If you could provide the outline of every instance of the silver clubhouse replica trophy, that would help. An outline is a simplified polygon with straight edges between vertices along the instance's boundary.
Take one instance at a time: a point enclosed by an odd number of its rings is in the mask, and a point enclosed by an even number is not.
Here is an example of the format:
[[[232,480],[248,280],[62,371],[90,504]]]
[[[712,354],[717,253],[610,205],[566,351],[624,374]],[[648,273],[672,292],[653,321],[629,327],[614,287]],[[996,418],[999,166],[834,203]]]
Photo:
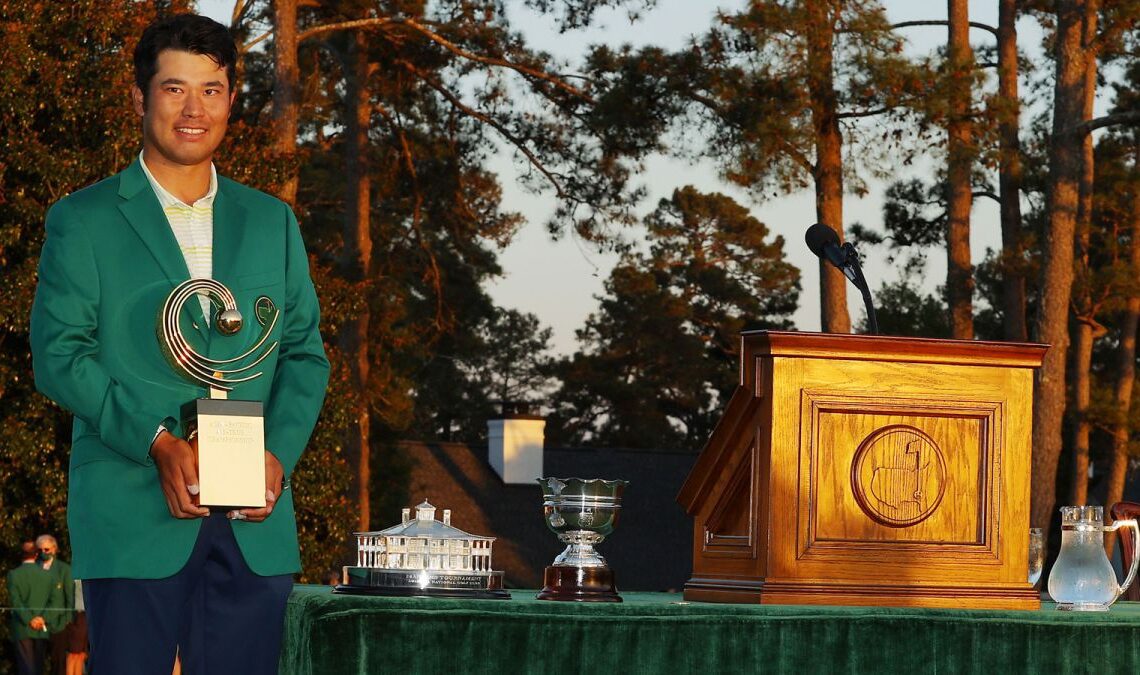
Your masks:
[[[547,525],[568,546],[544,571],[544,587],[536,597],[541,600],[592,602],[621,602],[614,580],[614,573],[593,547],[613,532],[620,514],[622,495],[629,481],[615,480],[566,478],[562,479],[549,477],[537,479],[542,488],[544,517]]]
[[[192,445],[196,440],[200,505],[210,507],[241,508],[260,508],[266,505],[264,426],[262,402],[258,401],[232,400],[227,397],[235,386],[260,377],[263,373],[255,369],[277,348],[277,342],[265,345],[281,314],[270,298],[261,295],[254,304],[253,313],[262,330],[253,345],[243,353],[227,359],[211,358],[196,351],[180,330],[180,316],[187,301],[202,294],[208,298],[214,311],[208,319],[211,327],[224,336],[238,335],[245,323],[232,292],[216,280],[199,278],[180,283],[168,296],[159,313],[157,335],[160,346],[169,363],[179,374],[209,390],[209,396],[185,403],[181,409],[182,427]]]
[[[504,572],[492,570],[492,545],[495,538],[470,534],[451,526],[451,510],[443,510],[442,521],[435,519],[436,507],[425,501],[417,506],[413,517],[409,508],[402,509],[401,524],[379,531],[355,533],[357,544],[357,565],[343,567],[342,583],[335,587],[334,593],[404,596],[427,596],[487,599],[510,599],[510,594],[503,587]]]

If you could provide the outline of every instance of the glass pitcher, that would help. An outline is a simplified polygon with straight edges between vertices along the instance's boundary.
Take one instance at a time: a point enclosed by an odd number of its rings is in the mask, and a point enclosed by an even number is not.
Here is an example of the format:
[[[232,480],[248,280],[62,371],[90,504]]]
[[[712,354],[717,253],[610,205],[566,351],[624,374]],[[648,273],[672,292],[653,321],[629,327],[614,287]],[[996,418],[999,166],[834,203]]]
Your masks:
[[[1140,531],[1135,520],[1122,520],[1105,527],[1103,523],[1103,506],[1068,506],[1061,508],[1062,520],[1062,540],[1060,553],[1051,571],[1048,581],[1048,590],[1059,610],[1078,611],[1107,611],[1133,581],[1140,561]],[[1133,539],[1135,550],[1131,566],[1122,585],[1117,583],[1115,572],[1109,562],[1104,549],[1104,533],[1115,531],[1122,527],[1131,527],[1137,535]]]

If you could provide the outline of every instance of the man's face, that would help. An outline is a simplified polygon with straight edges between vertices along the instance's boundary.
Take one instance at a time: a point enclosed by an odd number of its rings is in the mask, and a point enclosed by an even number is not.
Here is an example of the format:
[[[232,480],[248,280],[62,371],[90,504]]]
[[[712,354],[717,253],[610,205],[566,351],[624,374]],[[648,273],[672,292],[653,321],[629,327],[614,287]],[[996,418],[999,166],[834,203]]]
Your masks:
[[[158,69],[150,82],[145,104],[143,94],[136,86],[132,87],[132,96],[136,111],[143,119],[144,148],[148,162],[158,162],[187,167],[209,163],[214,152],[223,139],[234,95],[230,88],[225,68],[218,66],[209,56],[168,49],[159,53],[157,61]]]
[[[39,547],[39,557],[46,560],[52,558],[57,554],[58,548],[56,543],[50,541],[46,541],[41,545]]]

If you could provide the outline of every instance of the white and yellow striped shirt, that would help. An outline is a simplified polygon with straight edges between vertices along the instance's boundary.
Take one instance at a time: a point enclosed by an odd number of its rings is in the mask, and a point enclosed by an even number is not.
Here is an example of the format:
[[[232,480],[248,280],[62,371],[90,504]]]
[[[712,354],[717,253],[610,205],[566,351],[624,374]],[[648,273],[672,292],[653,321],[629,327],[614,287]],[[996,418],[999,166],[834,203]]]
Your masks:
[[[139,159],[141,167],[157,197],[184,257],[190,278],[212,278],[213,228],[213,207],[218,185],[216,170],[212,163],[208,193],[189,206],[161,186],[149,170],[140,151]],[[207,318],[211,314],[209,300],[204,296],[199,296],[203,311]]]

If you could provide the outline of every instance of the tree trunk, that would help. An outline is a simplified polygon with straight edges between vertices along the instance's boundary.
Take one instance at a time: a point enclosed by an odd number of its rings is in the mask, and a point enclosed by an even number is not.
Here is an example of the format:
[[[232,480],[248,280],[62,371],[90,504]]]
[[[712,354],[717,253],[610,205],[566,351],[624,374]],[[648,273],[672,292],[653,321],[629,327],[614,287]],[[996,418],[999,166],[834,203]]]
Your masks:
[[[1073,504],[1084,505],[1087,497],[1090,422],[1088,418],[1090,398],[1090,373],[1093,347],[1096,339],[1104,335],[1105,331],[1096,321],[1089,263],[1090,235],[1093,203],[1094,152],[1092,134],[1085,134],[1081,142],[1082,163],[1076,222],[1076,273],[1079,277],[1073,304],[1078,319],[1073,323],[1077,334],[1074,344],[1074,369],[1072,373],[1075,410]],[[1091,119],[1095,97],[1097,62],[1093,45],[1096,31],[1096,0],[1090,0],[1090,7],[1083,26],[1082,46],[1085,54],[1082,119]]]
[[[958,339],[970,339],[974,338],[972,299],[974,285],[970,249],[970,219],[972,204],[971,172],[974,161],[971,114],[972,102],[972,78],[974,57],[969,40],[968,10],[966,0],[948,0],[949,31],[947,75],[951,81],[948,128],[947,207],[947,297],[950,315],[951,336]]]
[[[1061,446],[1061,427],[1065,406],[1066,351],[1068,347],[1067,320],[1072,290],[1074,237],[1082,166],[1081,133],[1073,128],[1083,121],[1085,60],[1082,45],[1082,19],[1088,4],[1085,0],[1056,0],[1057,27],[1054,45],[1056,70],[1053,120],[1049,151],[1049,175],[1047,183],[1047,216],[1043,241],[1043,264],[1039,311],[1035,326],[1037,339],[1051,346],[1036,376],[1036,395],[1034,399],[1031,524],[1042,528],[1047,539],[1055,502],[1056,478]]]
[[[1110,507],[1122,499],[1129,458],[1130,427],[1129,422],[1133,387],[1135,379],[1136,339],[1140,313],[1140,295],[1133,291],[1129,296],[1121,323],[1121,332],[1117,363],[1118,378],[1114,390],[1114,402],[1116,407],[1112,438],[1112,459],[1108,476],[1105,506]],[[1133,276],[1140,274],[1140,196],[1135,188],[1132,196],[1130,262]],[[1117,536],[1108,536],[1105,540],[1106,551],[1111,559]]]
[[[835,7],[833,1],[806,3],[812,29],[807,40],[808,81],[816,154],[813,176],[815,185],[817,220],[834,229],[843,241],[843,206],[842,139],[838,114],[838,98],[834,88],[833,63]],[[822,332],[849,333],[851,328],[847,305],[847,280],[837,269],[820,260],[821,328]]]
[[[372,109],[368,87],[369,67],[366,35],[358,32],[350,37],[346,66],[346,123],[345,136],[347,195],[346,224],[342,265],[347,279],[356,283],[366,280],[372,268],[372,247],[370,223],[370,185],[367,160],[369,127]],[[370,360],[369,339],[370,310],[366,302],[355,318],[346,323],[341,341],[344,353],[349,359],[350,377],[356,408],[356,418],[350,425],[346,447],[347,453],[357,469],[353,487],[358,499],[360,531],[367,531],[370,527],[370,409],[368,390]]]
[[[1026,309],[1026,294],[1021,227],[1020,191],[1022,174],[1019,134],[1020,104],[1018,90],[1018,74],[1016,20],[1016,0],[999,0],[998,51],[999,161],[999,192],[1002,235],[1002,289],[1003,333],[1005,340],[1023,342],[1028,340]]]
[[[273,90],[272,125],[273,137],[273,152],[279,158],[288,162],[289,166],[287,177],[278,188],[277,197],[291,205],[295,204],[298,186],[296,155],[299,109],[299,81],[297,27],[297,0],[273,0],[274,22],[274,60],[275,76]]]
[[[1076,505],[1084,505],[1087,499],[1090,423],[1088,418],[1090,399],[1090,372],[1094,335],[1094,325],[1089,321],[1079,319],[1075,322],[1073,348],[1073,380],[1075,415],[1075,426],[1073,452],[1074,460],[1071,504]]]

